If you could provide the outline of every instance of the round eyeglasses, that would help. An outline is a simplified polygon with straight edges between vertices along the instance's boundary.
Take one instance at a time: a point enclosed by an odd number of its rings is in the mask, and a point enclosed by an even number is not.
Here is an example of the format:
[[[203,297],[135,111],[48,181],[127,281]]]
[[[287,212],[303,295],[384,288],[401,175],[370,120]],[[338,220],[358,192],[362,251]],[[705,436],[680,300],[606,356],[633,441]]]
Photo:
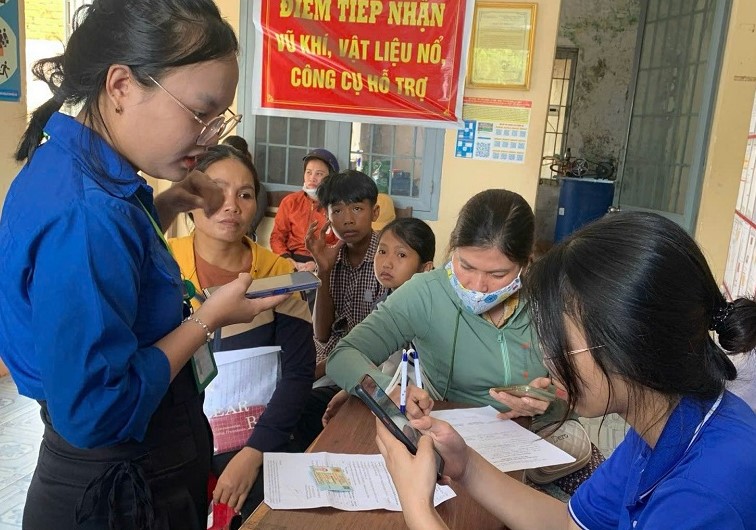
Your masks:
[[[170,98],[191,115],[194,120],[204,126],[200,132],[196,141],[196,145],[204,147],[216,144],[236,127],[242,118],[242,114],[236,114],[228,108],[225,112],[206,123],[169,91],[151,76],[146,75],[152,82],[167,94]],[[225,116],[229,113],[230,117]]]
[[[594,349],[603,348],[606,346],[604,345],[599,345],[595,346],[589,347],[568,351],[563,354],[566,356],[571,356],[582,353],[590,351]],[[542,358],[542,363],[548,370],[549,368],[548,364],[551,364],[558,356],[548,356],[544,355]]]

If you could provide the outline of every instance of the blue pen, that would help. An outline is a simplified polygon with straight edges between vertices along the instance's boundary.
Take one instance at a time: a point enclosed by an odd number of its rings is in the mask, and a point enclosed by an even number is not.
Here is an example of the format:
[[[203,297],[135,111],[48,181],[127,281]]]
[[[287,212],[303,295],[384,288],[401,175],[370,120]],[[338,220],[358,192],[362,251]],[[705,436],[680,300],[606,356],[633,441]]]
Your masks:
[[[423,387],[420,365],[419,356],[418,352],[412,347],[408,350],[408,354],[412,357],[414,363],[415,379],[415,383],[417,387],[422,389]]]
[[[407,378],[408,376],[407,371],[408,359],[407,350],[403,348],[402,352],[401,371],[401,381],[400,404],[400,410],[402,414],[406,414],[406,405],[407,383]]]

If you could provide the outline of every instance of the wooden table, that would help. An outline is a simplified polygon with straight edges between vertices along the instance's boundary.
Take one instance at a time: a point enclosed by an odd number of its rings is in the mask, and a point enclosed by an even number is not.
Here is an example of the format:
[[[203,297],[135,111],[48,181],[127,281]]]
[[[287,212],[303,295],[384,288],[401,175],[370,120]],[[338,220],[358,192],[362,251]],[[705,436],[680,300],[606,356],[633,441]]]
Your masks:
[[[294,529],[323,530],[345,529],[384,530],[407,529],[402,513],[383,510],[359,511],[351,512],[328,508],[293,510],[273,510],[262,502],[242,526],[240,530],[271,530]],[[309,448],[307,452],[324,452],[354,454],[377,454],[378,450],[375,441],[375,418],[367,407],[356,397],[350,397],[339,412]],[[502,530],[506,528],[469,496],[461,486],[452,484],[456,497],[439,505],[437,510],[450,529]],[[465,405],[437,402],[433,408],[439,410],[465,407]],[[522,471],[511,474],[521,480]]]

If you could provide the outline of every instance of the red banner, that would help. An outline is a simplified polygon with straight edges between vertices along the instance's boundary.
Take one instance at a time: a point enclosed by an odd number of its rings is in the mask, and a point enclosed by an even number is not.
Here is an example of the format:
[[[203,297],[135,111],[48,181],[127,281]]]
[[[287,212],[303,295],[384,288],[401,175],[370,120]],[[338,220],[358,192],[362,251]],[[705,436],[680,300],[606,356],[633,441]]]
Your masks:
[[[261,0],[260,10],[256,12],[256,86],[260,91],[255,110],[263,114],[357,121],[417,121],[437,126],[456,126],[461,124],[461,99],[467,51],[470,0]]]

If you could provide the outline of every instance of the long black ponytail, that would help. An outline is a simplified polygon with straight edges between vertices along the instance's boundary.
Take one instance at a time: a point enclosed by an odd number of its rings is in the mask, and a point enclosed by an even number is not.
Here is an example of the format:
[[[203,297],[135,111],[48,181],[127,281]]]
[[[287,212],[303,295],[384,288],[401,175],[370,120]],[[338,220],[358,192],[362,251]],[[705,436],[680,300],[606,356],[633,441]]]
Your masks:
[[[75,106],[82,105],[85,123],[107,131],[99,109],[98,102],[111,66],[117,64],[129,66],[136,80],[149,87],[149,75],[159,81],[169,68],[222,58],[238,53],[238,41],[231,26],[222,18],[216,4],[211,0],[94,0],[92,4],[81,7],[74,15],[74,30],[62,55],[38,60],[32,70],[35,77],[45,82],[52,92],[52,97],[33,112],[28,126],[20,141],[14,158],[19,161],[30,159],[43,138],[45,125],[52,115],[65,104]]]

